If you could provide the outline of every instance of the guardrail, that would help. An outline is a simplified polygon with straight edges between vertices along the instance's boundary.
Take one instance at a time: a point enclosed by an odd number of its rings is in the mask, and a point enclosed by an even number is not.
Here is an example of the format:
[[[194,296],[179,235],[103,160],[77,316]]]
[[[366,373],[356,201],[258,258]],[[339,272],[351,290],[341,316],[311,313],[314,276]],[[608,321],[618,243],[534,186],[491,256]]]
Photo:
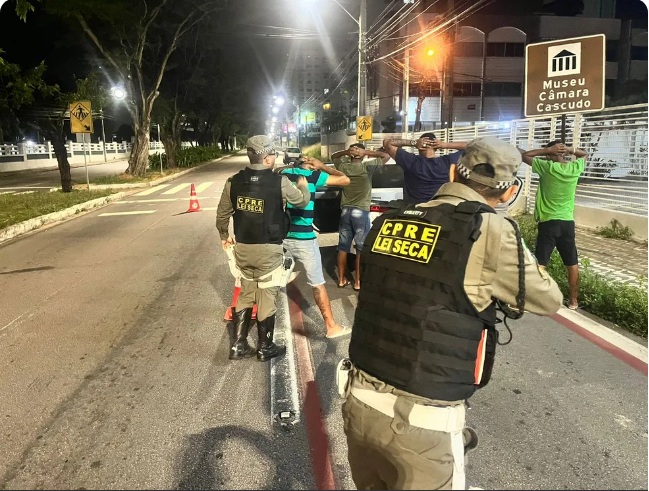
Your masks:
[[[45,168],[57,165],[54,149],[49,141],[41,144],[29,143],[7,144],[0,144],[0,172],[40,168]],[[94,163],[128,158],[132,147],[132,143],[125,143],[109,142],[105,143],[105,159],[104,155],[104,143],[86,143],[67,141],[66,146],[68,158],[71,164]],[[165,153],[163,142],[151,141],[149,145],[149,154]],[[182,148],[197,144],[194,142],[181,142]]]

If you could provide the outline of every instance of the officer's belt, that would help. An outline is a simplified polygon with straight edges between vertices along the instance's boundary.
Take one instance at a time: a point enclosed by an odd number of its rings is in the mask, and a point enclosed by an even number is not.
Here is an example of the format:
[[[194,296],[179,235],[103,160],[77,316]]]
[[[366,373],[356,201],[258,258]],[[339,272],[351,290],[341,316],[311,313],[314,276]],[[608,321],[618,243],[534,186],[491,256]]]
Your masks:
[[[464,404],[460,404],[453,406],[429,406],[418,404],[414,404],[408,416],[408,423],[413,426],[434,431],[450,433],[462,431],[465,425],[465,408]],[[397,396],[389,393],[378,392],[373,390],[359,388],[352,385],[350,392],[355,398],[389,417],[394,418],[394,406],[397,400]]]

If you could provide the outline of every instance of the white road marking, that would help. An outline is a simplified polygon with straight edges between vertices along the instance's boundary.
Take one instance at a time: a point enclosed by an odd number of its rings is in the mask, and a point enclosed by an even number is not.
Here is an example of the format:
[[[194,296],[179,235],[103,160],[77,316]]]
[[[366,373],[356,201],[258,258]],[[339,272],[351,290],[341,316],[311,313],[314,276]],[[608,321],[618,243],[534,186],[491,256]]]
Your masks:
[[[280,346],[285,345],[287,350],[285,355],[271,359],[270,376],[270,407],[271,425],[277,422],[274,418],[282,411],[292,410],[294,414],[291,423],[296,424],[301,420],[297,378],[297,372],[292,328],[286,288],[282,288],[279,293],[280,300],[278,307],[276,321],[276,329],[274,335],[274,342]]]
[[[211,186],[215,182],[204,182],[195,187],[197,194],[202,192],[204,191]]]
[[[116,204],[134,204],[149,203],[166,202],[170,202],[181,201],[181,198],[161,198],[157,199],[153,199],[133,200],[122,200],[113,202]],[[186,198],[183,198],[182,201],[186,201]]]
[[[136,211],[124,212],[104,213],[97,215],[99,216],[117,216],[132,215],[151,214],[156,212],[156,210],[148,210],[146,211]]]
[[[190,183],[185,183],[176,186],[160,194],[166,195],[171,194],[175,194],[184,189],[190,187]]]
[[[147,190],[138,193],[133,196],[146,196],[154,193],[169,186],[169,184],[164,184],[152,187]]]
[[[217,209],[217,207],[202,207],[201,209],[204,211],[216,211]]]

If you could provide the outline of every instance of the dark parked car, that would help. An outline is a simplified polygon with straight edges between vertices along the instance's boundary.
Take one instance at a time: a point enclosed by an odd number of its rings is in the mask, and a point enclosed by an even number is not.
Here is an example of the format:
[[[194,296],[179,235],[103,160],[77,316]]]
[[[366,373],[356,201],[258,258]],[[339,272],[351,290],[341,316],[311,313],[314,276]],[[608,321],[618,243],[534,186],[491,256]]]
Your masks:
[[[371,221],[384,212],[388,210],[387,204],[391,201],[402,199],[403,195],[403,171],[398,165],[388,164],[377,168],[373,175],[372,182],[372,201],[370,209],[370,217]],[[341,197],[341,189],[337,187],[322,187],[317,189],[314,204],[314,226],[321,233],[337,232],[341,213],[340,205]],[[517,176],[516,180],[518,191],[509,203],[496,206],[496,212],[503,212],[513,206],[520,197],[524,182]],[[326,165],[334,165],[330,163]]]
[[[384,206],[390,201],[402,198],[403,180],[403,172],[401,168],[393,164],[378,166],[373,175],[372,182],[372,203],[370,208],[371,220],[388,209]],[[321,233],[337,232],[341,213],[340,203],[341,199],[341,189],[337,187],[322,187],[317,189],[314,204],[314,226]]]

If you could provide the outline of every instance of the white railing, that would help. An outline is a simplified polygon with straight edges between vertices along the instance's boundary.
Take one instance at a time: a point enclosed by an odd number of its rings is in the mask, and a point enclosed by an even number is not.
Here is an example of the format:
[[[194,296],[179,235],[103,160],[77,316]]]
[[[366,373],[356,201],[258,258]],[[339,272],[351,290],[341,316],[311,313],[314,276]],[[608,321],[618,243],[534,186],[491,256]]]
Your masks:
[[[647,216],[648,173],[648,104],[609,108],[600,112],[571,115],[566,117],[566,141],[588,152],[586,169],[579,181],[576,193],[576,204],[584,206]],[[556,117],[525,119],[494,123],[478,123],[474,125],[433,131],[437,137],[446,141],[468,141],[479,136],[493,136],[509,142],[524,150],[541,147],[550,141],[561,138],[561,116]],[[525,181],[526,211],[532,212],[538,183],[538,175],[532,173],[530,166],[522,165],[518,175]],[[375,138],[367,143],[373,148],[381,147],[382,140],[390,134],[374,134]],[[416,138],[424,132],[393,135],[398,138]]]
[[[43,144],[26,143],[10,144],[0,144],[0,172],[48,167],[57,165],[54,149],[49,141]],[[104,143],[87,143],[67,141],[65,145],[70,164],[96,163],[128,158],[133,144],[129,143],[106,142],[104,159]],[[151,141],[149,145],[149,154],[165,153],[163,142]],[[184,148],[197,145],[196,142],[183,141],[180,146]]]

